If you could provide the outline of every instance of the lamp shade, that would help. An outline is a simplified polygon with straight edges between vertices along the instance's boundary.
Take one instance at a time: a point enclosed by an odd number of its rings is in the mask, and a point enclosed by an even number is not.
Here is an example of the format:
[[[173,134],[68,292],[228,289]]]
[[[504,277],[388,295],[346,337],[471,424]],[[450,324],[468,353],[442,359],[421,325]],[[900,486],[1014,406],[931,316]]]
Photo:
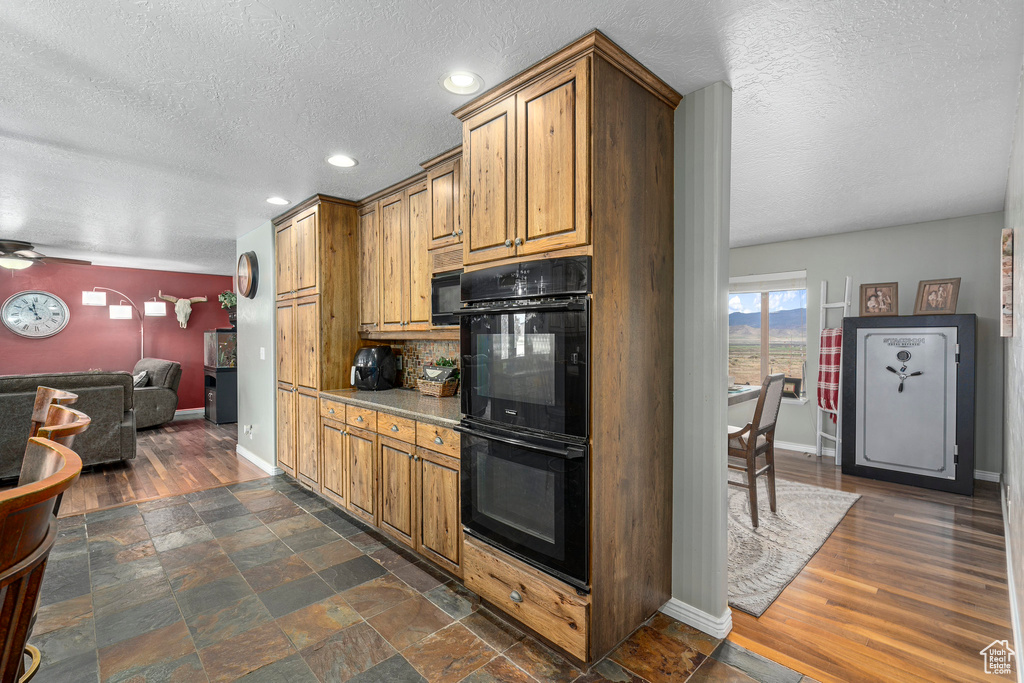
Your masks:
[[[129,305],[109,305],[109,315],[110,319],[132,319],[132,307]]]
[[[82,291],[82,304],[86,306],[106,306],[106,292],[102,291]]]
[[[162,301],[144,301],[144,312],[146,316],[152,317],[156,316],[159,317],[163,317],[167,315],[167,309],[166,302]]]

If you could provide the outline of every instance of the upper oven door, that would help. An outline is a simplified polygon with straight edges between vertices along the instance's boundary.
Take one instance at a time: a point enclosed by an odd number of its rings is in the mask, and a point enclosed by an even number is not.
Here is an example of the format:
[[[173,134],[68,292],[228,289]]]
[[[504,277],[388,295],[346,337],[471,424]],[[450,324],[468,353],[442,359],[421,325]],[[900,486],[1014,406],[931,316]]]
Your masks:
[[[462,409],[466,415],[478,419],[557,434],[581,437],[588,436],[589,405],[588,372],[589,340],[589,304],[585,297],[555,301],[533,301],[506,305],[498,304],[464,309],[461,313],[461,343],[463,367]]]

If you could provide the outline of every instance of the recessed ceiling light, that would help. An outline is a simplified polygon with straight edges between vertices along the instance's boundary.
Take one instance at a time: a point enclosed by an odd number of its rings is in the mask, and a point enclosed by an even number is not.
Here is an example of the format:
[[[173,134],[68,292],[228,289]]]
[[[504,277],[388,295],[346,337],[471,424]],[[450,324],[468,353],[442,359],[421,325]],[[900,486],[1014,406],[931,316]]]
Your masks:
[[[475,74],[467,71],[456,71],[450,73],[441,80],[441,85],[448,91],[456,94],[465,95],[474,93],[481,89],[483,82],[481,78]]]
[[[346,168],[356,166],[358,161],[346,155],[340,154],[329,156],[326,160],[329,164],[339,167]]]
[[[271,204],[276,205],[286,205],[290,203],[289,201],[280,197],[274,196],[273,197],[269,197],[266,201]]]

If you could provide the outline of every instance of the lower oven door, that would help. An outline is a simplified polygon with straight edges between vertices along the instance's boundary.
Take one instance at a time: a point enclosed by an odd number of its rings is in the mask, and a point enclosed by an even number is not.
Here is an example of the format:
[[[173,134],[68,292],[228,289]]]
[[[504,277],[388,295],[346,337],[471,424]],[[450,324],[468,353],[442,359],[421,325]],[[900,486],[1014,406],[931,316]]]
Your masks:
[[[586,446],[562,441],[528,437],[490,428],[486,429],[464,422],[458,429],[462,434],[461,470],[462,488],[462,522],[467,532],[579,588],[586,588],[589,582],[588,567],[588,474],[589,454]]]

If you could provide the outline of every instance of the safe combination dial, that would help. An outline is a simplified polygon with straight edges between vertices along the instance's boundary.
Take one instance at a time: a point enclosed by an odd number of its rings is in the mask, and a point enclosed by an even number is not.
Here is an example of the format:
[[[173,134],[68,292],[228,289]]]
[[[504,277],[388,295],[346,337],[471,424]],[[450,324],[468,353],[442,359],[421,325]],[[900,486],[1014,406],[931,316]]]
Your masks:
[[[903,349],[896,353],[897,360],[902,364],[899,370],[891,366],[886,366],[886,369],[899,377],[898,393],[902,393],[904,389],[904,383],[907,378],[922,375],[923,371],[906,372],[908,368],[907,363],[911,357],[910,351]]]

